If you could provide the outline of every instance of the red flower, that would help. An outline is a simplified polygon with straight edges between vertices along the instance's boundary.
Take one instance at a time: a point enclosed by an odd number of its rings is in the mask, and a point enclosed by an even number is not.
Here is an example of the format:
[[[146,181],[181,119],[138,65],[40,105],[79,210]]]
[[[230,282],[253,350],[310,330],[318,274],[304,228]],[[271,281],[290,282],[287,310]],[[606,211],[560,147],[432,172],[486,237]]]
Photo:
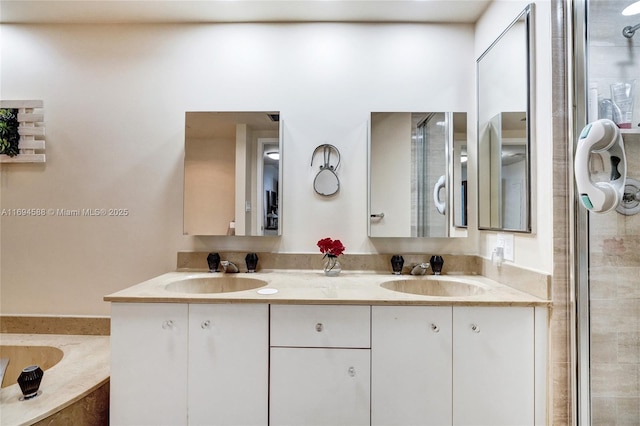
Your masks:
[[[317,245],[320,249],[321,253],[325,254],[325,256],[331,256],[335,257],[340,255],[344,253],[345,248],[343,244],[342,244],[340,240],[333,240],[330,238],[325,238],[318,241]]]

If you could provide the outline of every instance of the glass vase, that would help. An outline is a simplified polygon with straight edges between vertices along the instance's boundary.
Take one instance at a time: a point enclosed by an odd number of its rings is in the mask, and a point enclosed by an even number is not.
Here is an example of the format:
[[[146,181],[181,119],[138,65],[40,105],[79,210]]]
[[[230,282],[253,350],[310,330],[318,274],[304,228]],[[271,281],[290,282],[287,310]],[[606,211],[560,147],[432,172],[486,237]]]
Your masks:
[[[327,256],[325,260],[324,267],[324,272],[326,276],[338,276],[341,271],[341,265],[338,260],[337,256]]]

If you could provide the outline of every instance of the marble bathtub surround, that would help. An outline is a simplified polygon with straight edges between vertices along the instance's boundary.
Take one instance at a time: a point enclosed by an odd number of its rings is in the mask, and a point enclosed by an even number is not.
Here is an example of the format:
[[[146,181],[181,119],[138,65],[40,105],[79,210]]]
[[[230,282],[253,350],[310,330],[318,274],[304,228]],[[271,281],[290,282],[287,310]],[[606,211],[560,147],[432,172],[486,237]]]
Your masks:
[[[41,369],[46,370],[56,365],[63,357],[64,353],[58,348],[51,346],[40,346],[37,348],[20,345],[12,345],[0,344],[0,358],[9,360],[2,382],[2,388],[10,386],[17,383],[19,376],[24,368],[34,365],[41,367]]]
[[[444,264],[442,271],[442,275],[481,275],[503,284],[505,284],[543,299],[550,299],[551,279],[549,275],[521,268],[508,264],[504,264],[499,268],[494,267],[489,260],[473,255],[467,255],[443,254]],[[323,266],[322,258],[314,254],[302,253],[275,253],[259,252],[258,274],[263,270],[321,270]],[[370,271],[392,275],[390,260],[392,255],[397,253],[390,254],[344,254],[339,257],[343,271]],[[206,258],[209,252],[177,252],[177,271],[204,271],[208,270]],[[419,263],[428,262],[432,254],[407,254],[401,253],[404,259],[403,275],[408,275],[412,267]],[[246,252],[219,252],[222,259],[229,260],[237,264],[243,265]],[[426,274],[431,275],[433,271],[429,270]]]
[[[109,426],[109,403],[110,389],[109,382],[106,382],[99,387],[79,400],[52,415],[45,418],[33,424],[33,426],[74,425]]]
[[[64,316],[35,316],[13,315],[0,315],[0,333],[42,334],[71,335],[93,335],[108,336],[110,333],[110,318],[106,317],[86,317]]]
[[[98,425],[107,424],[108,412],[108,385],[110,373],[110,338],[105,336],[84,336],[66,335],[0,334],[0,346],[48,346],[57,348],[65,354],[60,361],[45,371],[40,389],[40,393],[37,397],[27,401],[20,401],[22,393],[17,383],[0,389],[0,425],[44,424],[87,424]]]

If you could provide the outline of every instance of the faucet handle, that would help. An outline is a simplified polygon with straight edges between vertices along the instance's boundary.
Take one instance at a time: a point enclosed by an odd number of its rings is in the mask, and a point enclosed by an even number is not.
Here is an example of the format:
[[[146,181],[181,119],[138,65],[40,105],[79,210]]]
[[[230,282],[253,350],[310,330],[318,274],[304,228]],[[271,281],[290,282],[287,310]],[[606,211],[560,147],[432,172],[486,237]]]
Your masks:
[[[252,273],[256,271],[258,261],[258,257],[256,253],[248,253],[245,258],[245,260],[247,268],[247,272]]]
[[[220,261],[220,255],[217,253],[210,253],[207,257],[207,261],[210,273],[211,272],[217,272]]]
[[[444,262],[443,257],[439,255],[434,255],[430,258],[430,262],[432,270],[435,275],[440,275],[441,273]]]

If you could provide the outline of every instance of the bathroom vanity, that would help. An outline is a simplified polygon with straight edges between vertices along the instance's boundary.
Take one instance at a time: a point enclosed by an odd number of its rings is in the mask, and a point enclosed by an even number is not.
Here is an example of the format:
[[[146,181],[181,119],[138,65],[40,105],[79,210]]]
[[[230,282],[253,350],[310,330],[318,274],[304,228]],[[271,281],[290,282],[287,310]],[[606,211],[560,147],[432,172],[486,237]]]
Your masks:
[[[104,298],[112,303],[111,424],[335,425],[429,425],[529,425],[546,423],[546,351],[548,302],[479,276],[401,277],[371,273],[344,273],[338,277],[326,277],[315,271],[270,271],[253,275],[254,289],[248,274],[218,275],[203,273],[169,273]],[[439,290],[421,290],[421,294],[390,290],[389,281],[402,279],[403,285],[426,289],[433,283]],[[444,294],[448,283],[457,295]]]

